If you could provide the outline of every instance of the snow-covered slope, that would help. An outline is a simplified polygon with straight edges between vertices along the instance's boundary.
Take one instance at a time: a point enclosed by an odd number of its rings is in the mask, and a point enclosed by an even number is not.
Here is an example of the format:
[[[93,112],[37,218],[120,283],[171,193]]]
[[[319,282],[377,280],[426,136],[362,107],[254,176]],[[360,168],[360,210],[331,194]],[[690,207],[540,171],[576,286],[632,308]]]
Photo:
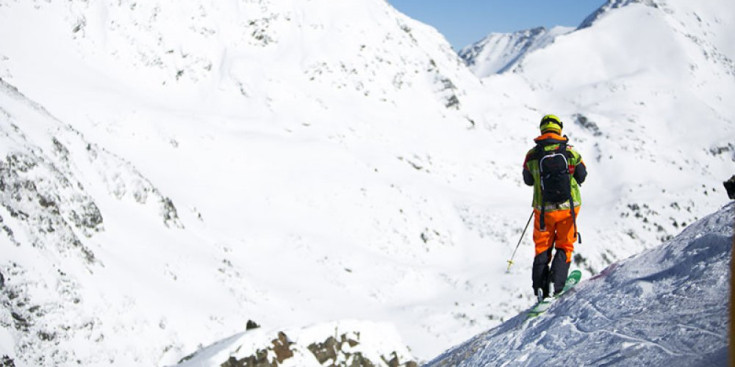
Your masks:
[[[74,360],[105,364],[115,360],[106,352],[129,345],[146,333],[139,334],[129,317],[142,318],[146,314],[134,309],[126,293],[139,282],[151,282],[145,275],[146,251],[136,241],[137,236],[148,236],[156,232],[179,231],[182,227],[174,204],[155,187],[130,163],[89,141],[78,131],[51,116],[42,106],[30,100],[11,85],[0,80],[0,125],[3,159],[0,163],[0,222],[2,226],[2,272],[4,280],[1,298],[3,306],[0,316],[2,354],[14,358],[19,365],[49,365],[69,363]],[[120,344],[103,344],[104,339]],[[145,241],[157,241],[152,235]],[[139,234],[131,234],[134,228]]]
[[[520,164],[535,134],[538,118],[549,111],[561,116],[590,170],[579,224],[584,237],[574,262],[589,276],[672,235],[722,203],[720,182],[731,174],[734,153],[732,58],[731,3],[722,0],[698,4],[672,0],[654,7],[633,2],[601,13],[588,27],[556,38],[555,42],[526,55],[515,71],[479,80],[464,65],[438,32],[395,11],[382,0],[313,1],[0,1],[0,118],[3,171],[1,247],[0,270],[3,275],[0,351],[20,365],[170,365],[206,346],[244,332],[241,344],[263,349],[282,332],[309,347],[301,331],[324,343],[323,329],[360,319],[344,333],[396,332],[419,362],[518,313],[529,306],[530,238],[524,240],[510,275],[503,273],[529,212],[530,191],[520,181]],[[249,341],[248,319],[261,324],[264,345]],[[407,350],[403,344],[384,348],[368,343],[362,346],[383,355]]]
[[[574,28],[564,27],[556,27],[549,29],[539,27],[512,33],[493,33],[481,40],[460,50],[459,55],[464,61],[472,72],[479,77],[483,78],[491,75],[508,71],[521,61],[525,55],[537,49],[545,47],[553,42],[556,37],[566,34],[574,30]]]
[[[688,366],[723,366],[728,364],[728,339],[730,279],[729,273],[733,244],[733,226],[735,222],[735,203],[730,203],[719,211],[689,226],[676,238],[658,247],[610,266],[592,279],[581,283],[571,292],[555,302],[547,313],[538,318],[529,319],[523,314],[446,352],[426,366],[483,366],[496,365],[519,366],[563,365]]]
[[[492,149],[466,151],[466,145],[481,147],[491,134],[474,132],[469,91],[482,87],[436,31],[401,15],[381,1],[354,1],[339,7],[328,1],[296,2],[194,2],[184,7],[178,1],[132,2],[53,1],[49,2],[3,2],[0,8],[1,72],[8,95],[18,95],[13,105],[3,96],[3,128],[11,132],[35,128],[40,134],[14,145],[7,142],[6,160],[30,151],[49,163],[47,170],[25,180],[32,187],[70,187],[57,204],[56,222],[63,223],[86,202],[99,211],[93,231],[84,237],[72,231],[96,261],[90,264],[56,260],[71,252],[47,234],[39,247],[19,234],[36,231],[34,222],[12,222],[2,244],[18,248],[2,254],[5,279],[2,352],[20,364],[155,365],[176,363],[202,346],[243,331],[250,318],[269,330],[289,330],[345,318],[393,323],[417,353],[427,356],[454,337],[445,332],[455,318],[436,311],[445,307],[432,301],[461,281],[454,273],[473,246],[491,251],[465,227],[455,205],[463,209],[483,200],[491,173],[467,173],[484,165]],[[55,136],[71,151],[57,126],[72,126],[78,137],[68,158],[71,170],[60,170],[51,145]],[[45,219],[44,205],[32,196],[23,213]],[[176,210],[175,222],[168,225],[159,204]],[[95,160],[94,151],[103,149],[116,159]],[[8,200],[11,211],[22,205]],[[85,200],[63,200],[76,195]]]

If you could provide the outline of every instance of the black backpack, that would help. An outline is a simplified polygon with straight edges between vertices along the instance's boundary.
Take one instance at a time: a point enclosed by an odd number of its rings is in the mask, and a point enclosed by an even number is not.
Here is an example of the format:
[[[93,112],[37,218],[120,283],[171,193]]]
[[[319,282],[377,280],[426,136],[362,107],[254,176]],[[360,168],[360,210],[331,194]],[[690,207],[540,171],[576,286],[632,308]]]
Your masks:
[[[576,229],[576,217],[574,209],[574,201],[571,196],[571,174],[568,160],[572,155],[567,149],[567,140],[557,140],[549,139],[538,141],[537,143],[535,155],[539,162],[541,196],[540,227],[545,229],[545,222],[544,217],[546,204],[561,204],[569,200],[576,236],[581,244],[581,236]],[[545,150],[545,146],[558,144],[558,148],[551,150]]]
[[[543,203],[561,204],[571,199],[571,183],[569,166],[567,157],[568,153],[566,147],[566,142],[561,142],[556,150],[544,151],[545,144],[541,144],[537,145],[537,152],[539,159],[540,183],[542,198]]]

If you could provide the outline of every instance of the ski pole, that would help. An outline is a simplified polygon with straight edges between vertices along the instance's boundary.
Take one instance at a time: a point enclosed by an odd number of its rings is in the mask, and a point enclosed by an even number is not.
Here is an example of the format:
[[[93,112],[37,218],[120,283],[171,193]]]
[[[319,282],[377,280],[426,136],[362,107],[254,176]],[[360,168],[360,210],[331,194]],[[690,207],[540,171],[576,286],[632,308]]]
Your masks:
[[[519,239],[518,243],[515,248],[511,257],[512,258],[508,260],[508,267],[506,271],[506,273],[510,273],[510,269],[513,264],[513,260],[515,256],[517,250],[522,240],[534,214],[533,210],[525,226]]]

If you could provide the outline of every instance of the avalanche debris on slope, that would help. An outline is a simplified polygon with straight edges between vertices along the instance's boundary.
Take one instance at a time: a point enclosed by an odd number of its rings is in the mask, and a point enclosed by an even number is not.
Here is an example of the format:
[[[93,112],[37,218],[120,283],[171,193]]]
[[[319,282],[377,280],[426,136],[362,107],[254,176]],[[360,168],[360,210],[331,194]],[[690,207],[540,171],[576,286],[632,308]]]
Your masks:
[[[690,366],[701,365],[726,365],[728,358],[728,326],[729,272],[733,241],[733,226],[735,222],[735,203],[730,203],[719,211],[691,225],[671,241],[636,256],[612,265],[593,278],[578,285],[573,292],[554,303],[548,312],[537,319],[527,320],[525,313],[448,351],[429,363],[426,367],[500,365],[521,366],[562,365]]]

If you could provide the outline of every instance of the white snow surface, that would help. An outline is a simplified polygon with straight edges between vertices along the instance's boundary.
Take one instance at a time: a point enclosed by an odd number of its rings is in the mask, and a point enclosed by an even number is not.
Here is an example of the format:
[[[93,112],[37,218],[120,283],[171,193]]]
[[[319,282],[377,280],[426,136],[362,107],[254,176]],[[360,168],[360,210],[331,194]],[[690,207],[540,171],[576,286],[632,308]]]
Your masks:
[[[440,356],[425,366],[605,366],[614,365],[639,366],[728,366],[728,339],[730,280],[729,275],[733,244],[733,226],[735,222],[735,203],[730,203],[722,209],[690,226],[674,239],[658,247],[612,265],[588,281],[582,282],[561,298],[554,302],[549,310],[538,318],[529,319],[522,313],[498,327],[477,336]]]
[[[384,356],[396,352],[421,362],[526,310],[533,300],[529,285],[533,246],[527,232],[508,275],[505,269],[530,212],[531,190],[522,183],[520,170],[542,115],[553,112],[565,121],[565,129],[591,173],[582,188],[583,204],[578,223],[585,242],[577,247],[575,262],[587,279],[614,263],[667,240],[724,203],[722,182],[731,175],[735,156],[735,13],[731,0],[611,1],[582,26],[522,55],[511,71],[480,78],[470,71],[437,30],[406,17],[381,0],[232,0],[152,1],[100,0],[0,0],[0,270],[5,279],[0,297],[0,353],[21,366],[173,365],[198,351],[206,354],[234,336],[263,335],[266,339],[281,331],[307,345],[301,331],[322,343],[325,330],[349,323],[344,332],[391,335],[392,345],[366,343],[360,347]],[[261,332],[244,332],[248,319],[262,325]]]

